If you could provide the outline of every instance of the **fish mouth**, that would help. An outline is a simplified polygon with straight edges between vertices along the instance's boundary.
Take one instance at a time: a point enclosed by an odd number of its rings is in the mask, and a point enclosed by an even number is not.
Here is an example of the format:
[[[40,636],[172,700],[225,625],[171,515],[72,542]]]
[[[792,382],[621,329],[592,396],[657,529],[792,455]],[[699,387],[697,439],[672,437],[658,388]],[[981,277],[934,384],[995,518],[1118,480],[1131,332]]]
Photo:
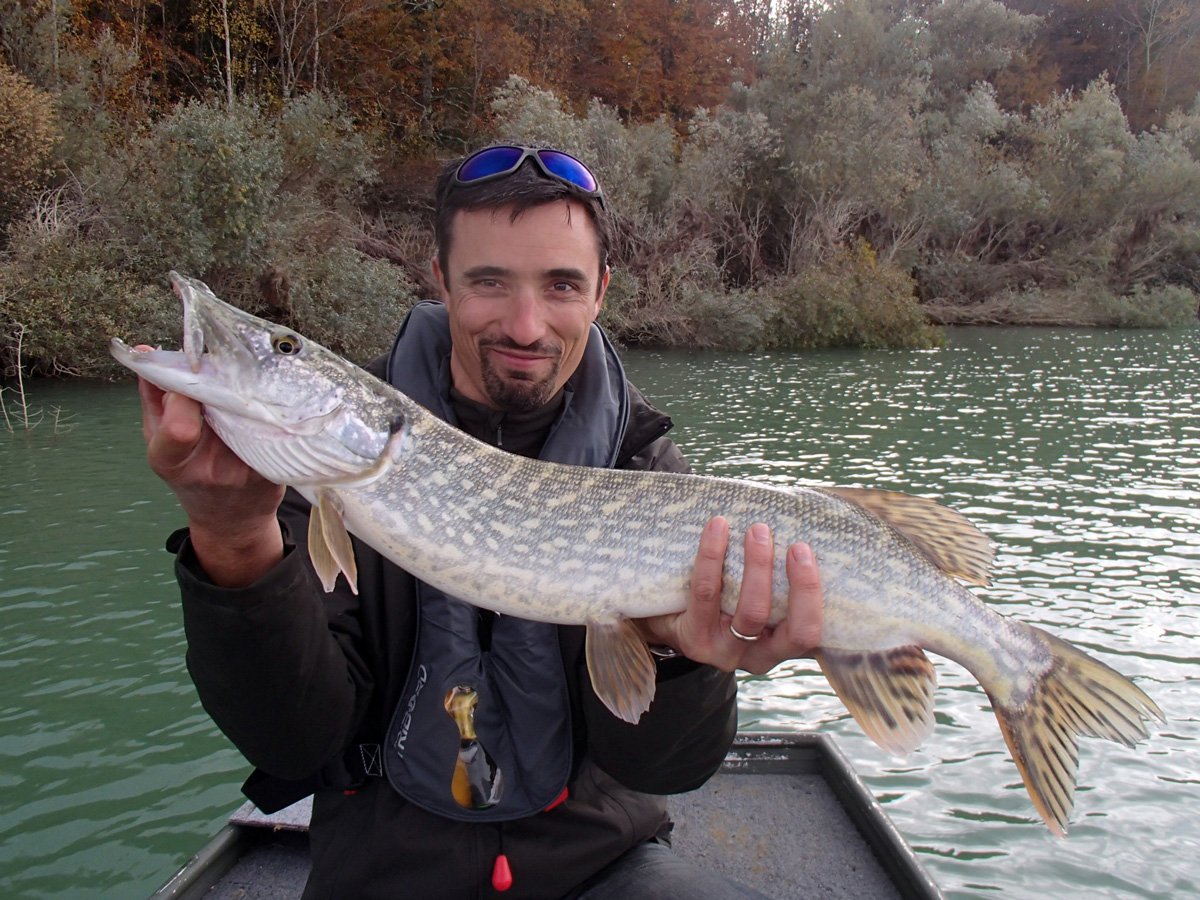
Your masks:
[[[245,344],[234,323],[225,320],[223,303],[219,302],[205,284],[172,270],[168,274],[172,289],[182,304],[182,352],[193,373],[199,373],[203,364],[203,358],[206,352],[243,357],[242,361],[250,363],[254,354]]]
[[[180,372],[185,368],[193,375],[200,376],[202,372],[211,377],[217,374],[208,357],[214,353],[242,357],[242,361],[249,362],[254,354],[243,344],[235,327],[222,320],[220,300],[215,304],[210,301],[216,299],[203,283],[172,270],[168,275],[173,290],[182,305],[182,348],[177,351],[157,349],[144,345],[131,346],[115,336],[110,343],[111,354],[121,363],[131,368],[155,367]]]
[[[110,352],[120,362],[163,390],[179,392],[206,405],[206,415],[219,415],[221,410],[247,421],[255,421],[275,433],[309,436],[320,433],[345,410],[340,392],[331,390],[317,397],[269,388],[270,377],[261,373],[272,354],[269,335],[275,326],[221,300],[203,282],[171,270],[168,279],[182,306],[182,348],[173,352],[141,345],[130,347],[118,338],[111,339]]]
[[[168,275],[172,288],[182,305],[183,330],[182,339],[182,351],[192,371],[198,374],[201,366],[201,358],[205,349],[204,324],[195,299],[196,293],[189,279],[173,270]]]
[[[248,341],[249,332],[238,318],[254,319],[217,298],[204,283],[171,270],[168,275],[171,286],[182,307],[182,346],[177,350],[158,349],[142,344],[131,346],[115,336],[110,342],[110,352],[116,360],[164,390],[180,392],[208,405],[237,407],[246,405],[244,375],[255,368],[255,351]]]

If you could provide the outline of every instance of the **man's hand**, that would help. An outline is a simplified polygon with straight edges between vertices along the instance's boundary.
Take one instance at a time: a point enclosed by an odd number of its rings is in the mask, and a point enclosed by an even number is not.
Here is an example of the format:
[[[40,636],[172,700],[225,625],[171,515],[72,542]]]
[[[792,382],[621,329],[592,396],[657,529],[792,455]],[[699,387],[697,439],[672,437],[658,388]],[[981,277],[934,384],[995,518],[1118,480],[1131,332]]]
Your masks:
[[[638,620],[650,643],[666,644],[693,660],[728,671],[739,669],[762,675],[784,660],[807,656],[820,644],[823,598],[817,567],[810,548],[801,542],[788,547],[786,564],[789,586],[788,616],[773,626],[767,626],[772,597],[774,543],[768,526],[761,524],[752,525],[745,537],[745,565],[737,606],[733,617],[720,611],[720,595],[730,528],[723,517],[712,518],[701,536],[691,582],[691,603],[683,612]],[[735,632],[756,639],[737,638]]]
[[[192,543],[202,567],[215,584],[230,587],[246,586],[261,577],[283,556],[283,543],[276,516],[285,489],[265,480],[241,461],[204,422],[201,405],[183,395],[166,392],[140,378],[139,384],[147,458],[152,470],[172,488],[188,517]]]

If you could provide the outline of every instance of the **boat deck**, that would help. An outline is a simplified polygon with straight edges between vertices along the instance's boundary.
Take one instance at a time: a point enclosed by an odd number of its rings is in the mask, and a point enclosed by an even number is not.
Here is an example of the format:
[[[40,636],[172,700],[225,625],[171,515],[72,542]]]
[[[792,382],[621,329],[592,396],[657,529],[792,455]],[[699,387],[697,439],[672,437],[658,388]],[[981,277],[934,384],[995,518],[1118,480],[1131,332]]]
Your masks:
[[[720,770],[701,790],[669,798],[675,826],[672,843],[676,851],[776,898],[829,898],[851,900],[941,897],[936,886],[830,738],[821,734],[741,734]],[[247,803],[230,819],[230,824],[151,900],[296,900],[302,892],[309,866],[307,848],[308,800],[272,816],[264,816]]]

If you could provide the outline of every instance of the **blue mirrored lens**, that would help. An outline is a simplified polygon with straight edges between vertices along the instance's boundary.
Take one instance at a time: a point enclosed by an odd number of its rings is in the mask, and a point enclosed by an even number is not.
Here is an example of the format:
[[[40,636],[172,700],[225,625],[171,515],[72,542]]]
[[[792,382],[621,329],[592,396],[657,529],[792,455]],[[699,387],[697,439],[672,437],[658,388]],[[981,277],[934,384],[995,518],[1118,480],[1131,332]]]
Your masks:
[[[598,184],[590,171],[581,162],[566,154],[558,151],[548,150],[540,150],[538,156],[548,171],[562,179],[587,191],[598,191]]]
[[[524,154],[523,148],[511,147],[495,147],[480,152],[463,163],[457,174],[458,179],[463,182],[469,182],[491,176],[511,170]]]

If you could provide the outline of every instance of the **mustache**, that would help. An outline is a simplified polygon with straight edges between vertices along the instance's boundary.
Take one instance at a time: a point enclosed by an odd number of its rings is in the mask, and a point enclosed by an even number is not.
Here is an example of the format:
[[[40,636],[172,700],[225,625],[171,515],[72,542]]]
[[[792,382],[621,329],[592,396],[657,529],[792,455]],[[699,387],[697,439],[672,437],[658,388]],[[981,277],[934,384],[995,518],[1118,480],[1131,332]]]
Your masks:
[[[548,356],[560,356],[562,351],[562,346],[554,341],[539,341],[526,345],[520,344],[507,337],[500,336],[489,338],[481,338],[479,342],[480,349],[498,349]]]

